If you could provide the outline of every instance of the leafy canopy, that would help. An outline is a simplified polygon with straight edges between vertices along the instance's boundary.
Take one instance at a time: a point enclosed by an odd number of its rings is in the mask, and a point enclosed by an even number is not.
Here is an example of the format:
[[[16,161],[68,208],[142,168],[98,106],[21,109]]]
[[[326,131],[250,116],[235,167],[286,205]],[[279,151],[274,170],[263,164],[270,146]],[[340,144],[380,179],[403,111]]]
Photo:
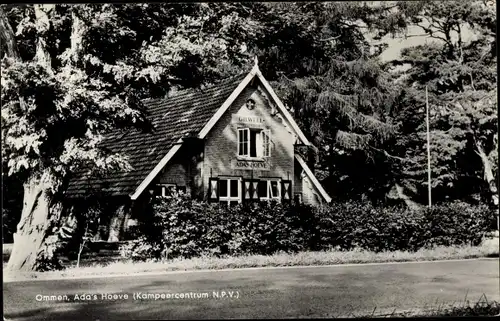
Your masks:
[[[127,169],[126,158],[122,155],[107,153],[98,147],[104,135],[115,129],[133,127],[146,131],[151,128],[140,99],[164,96],[171,88],[195,86],[218,79],[227,73],[227,66],[238,66],[245,62],[249,54],[244,48],[257,28],[250,17],[241,16],[237,13],[245,8],[240,4],[170,4],[144,4],[28,5],[2,7],[2,18],[11,28],[15,42],[14,51],[2,46],[2,150],[10,172],[25,181],[29,178],[51,177],[54,188],[67,173],[84,164],[91,164],[94,170]]]

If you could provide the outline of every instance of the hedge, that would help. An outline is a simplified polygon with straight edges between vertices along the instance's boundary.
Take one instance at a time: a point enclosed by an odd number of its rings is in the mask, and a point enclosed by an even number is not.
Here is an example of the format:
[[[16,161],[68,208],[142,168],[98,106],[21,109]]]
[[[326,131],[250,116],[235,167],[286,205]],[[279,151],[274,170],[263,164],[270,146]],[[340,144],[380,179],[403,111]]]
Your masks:
[[[485,234],[496,227],[496,213],[484,205],[470,205],[466,203],[458,202],[435,206],[430,210],[426,209],[415,211],[394,207],[378,208],[366,203],[335,203],[320,207],[314,207],[302,204],[259,203],[228,206],[195,201],[181,195],[171,199],[163,199],[154,204],[149,217],[139,226],[142,236],[121,248],[122,256],[136,260],[184,258],[207,255],[212,256],[228,256],[258,254],[265,255],[282,252],[314,251],[332,249],[342,250],[363,249],[377,252],[398,250],[411,251],[443,245],[479,244]]]

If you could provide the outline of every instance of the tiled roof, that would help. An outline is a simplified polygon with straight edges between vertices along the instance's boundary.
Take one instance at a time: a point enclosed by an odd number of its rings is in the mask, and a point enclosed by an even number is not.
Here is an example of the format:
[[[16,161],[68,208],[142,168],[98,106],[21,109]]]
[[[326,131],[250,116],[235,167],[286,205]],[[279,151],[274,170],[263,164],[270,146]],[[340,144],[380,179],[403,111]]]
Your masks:
[[[242,74],[203,89],[192,89],[180,91],[171,97],[162,99],[145,100],[144,104],[147,108],[154,126],[154,131],[150,133],[144,133],[137,131],[115,133],[109,136],[103,143],[104,147],[129,157],[129,162],[133,169],[127,172],[112,173],[104,177],[92,176],[87,175],[85,170],[75,173],[75,177],[71,179],[66,194],[71,197],[86,196],[91,190],[112,195],[128,195],[132,193],[179,139],[191,135],[196,135],[204,126],[241,82],[246,75]]]

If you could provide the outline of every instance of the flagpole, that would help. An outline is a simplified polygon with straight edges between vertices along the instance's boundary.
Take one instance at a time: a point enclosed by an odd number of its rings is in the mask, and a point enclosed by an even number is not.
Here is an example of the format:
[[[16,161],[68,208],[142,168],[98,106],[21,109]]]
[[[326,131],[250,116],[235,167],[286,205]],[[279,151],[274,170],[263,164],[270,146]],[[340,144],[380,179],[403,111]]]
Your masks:
[[[427,145],[427,161],[428,183],[428,206],[430,209],[432,205],[431,192],[432,188],[431,183],[431,169],[430,148],[430,139],[429,118],[429,114],[428,93],[428,89],[426,85],[426,117]]]

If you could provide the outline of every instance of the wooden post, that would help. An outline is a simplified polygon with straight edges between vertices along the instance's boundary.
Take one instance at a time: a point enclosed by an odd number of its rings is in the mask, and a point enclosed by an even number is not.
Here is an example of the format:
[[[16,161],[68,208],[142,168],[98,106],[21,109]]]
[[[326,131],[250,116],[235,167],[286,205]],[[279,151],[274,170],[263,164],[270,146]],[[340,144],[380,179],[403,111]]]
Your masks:
[[[432,189],[431,182],[431,170],[430,149],[430,137],[429,118],[429,114],[428,93],[428,89],[426,85],[426,119],[427,141],[427,160],[428,160],[427,164],[428,178],[428,207],[431,208],[432,206],[432,201],[431,194]]]

